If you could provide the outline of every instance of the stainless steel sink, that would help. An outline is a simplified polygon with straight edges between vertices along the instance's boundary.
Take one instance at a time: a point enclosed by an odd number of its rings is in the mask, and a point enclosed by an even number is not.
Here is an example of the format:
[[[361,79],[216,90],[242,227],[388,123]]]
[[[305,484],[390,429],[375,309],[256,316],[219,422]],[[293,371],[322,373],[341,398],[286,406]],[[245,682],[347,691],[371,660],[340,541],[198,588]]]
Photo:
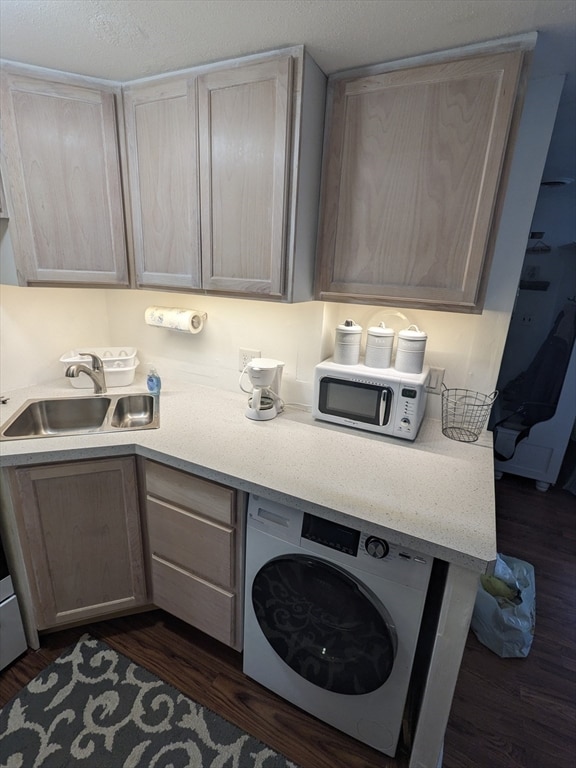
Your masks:
[[[159,428],[159,398],[149,394],[132,393],[124,395],[83,396],[29,400],[0,428],[0,440],[16,440],[33,438],[88,434],[121,431]]]
[[[154,417],[154,404],[155,398],[151,395],[142,394],[144,395],[129,395],[120,397],[116,403],[112,415],[111,424],[113,428],[128,429],[143,428],[150,424]]]

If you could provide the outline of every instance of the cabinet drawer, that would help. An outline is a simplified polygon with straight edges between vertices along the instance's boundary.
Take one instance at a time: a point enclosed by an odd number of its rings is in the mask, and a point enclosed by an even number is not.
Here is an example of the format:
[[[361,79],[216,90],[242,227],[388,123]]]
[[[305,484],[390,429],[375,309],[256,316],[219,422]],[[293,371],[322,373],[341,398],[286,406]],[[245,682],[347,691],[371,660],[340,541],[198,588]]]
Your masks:
[[[157,555],[224,587],[232,587],[234,583],[234,531],[229,527],[203,519],[190,512],[175,507],[165,502],[147,498],[148,534],[151,555]]]
[[[153,555],[152,559],[153,597],[154,604],[194,626],[227,645],[234,645],[235,639],[235,595],[210,584]]]
[[[234,523],[235,498],[236,494],[235,490],[162,465],[146,460],[145,465],[147,493],[151,495],[223,523],[230,524]]]

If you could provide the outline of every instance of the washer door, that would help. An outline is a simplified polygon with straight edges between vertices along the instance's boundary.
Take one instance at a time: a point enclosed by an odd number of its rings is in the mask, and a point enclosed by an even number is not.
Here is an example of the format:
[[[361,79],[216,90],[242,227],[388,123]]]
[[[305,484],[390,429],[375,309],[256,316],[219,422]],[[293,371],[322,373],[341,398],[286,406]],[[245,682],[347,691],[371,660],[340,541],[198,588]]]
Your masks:
[[[389,614],[377,597],[349,573],[323,560],[311,556],[290,555],[276,558],[265,564],[255,576],[252,587],[252,601],[256,617],[264,635],[281,659],[306,680],[326,690],[344,694],[366,694],[382,686],[392,671],[397,645],[396,633]]]

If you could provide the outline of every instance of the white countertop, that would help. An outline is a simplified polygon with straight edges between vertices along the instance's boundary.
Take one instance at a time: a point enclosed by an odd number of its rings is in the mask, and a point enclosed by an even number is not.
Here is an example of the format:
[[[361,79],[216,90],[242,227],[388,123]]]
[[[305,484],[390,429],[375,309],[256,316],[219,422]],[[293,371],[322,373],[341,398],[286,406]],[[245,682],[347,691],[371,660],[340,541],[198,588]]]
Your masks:
[[[159,429],[77,436],[41,438],[0,442],[0,466],[17,466],[136,453],[220,482],[344,522],[363,521],[362,530],[381,535],[397,543],[481,572],[496,556],[493,456],[490,432],[471,445],[444,438],[439,421],[425,420],[415,442],[385,437],[315,421],[309,413],[289,406],[274,421],[254,422],[244,417],[247,398],[244,394],[163,379]],[[67,381],[60,381],[6,393],[10,402],[0,406],[0,421],[3,425],[27,399],[46,397],[87,396],[91,391],[71,388]],[[145,390],[143,378],[131,386],[111,389],[112,395]]]

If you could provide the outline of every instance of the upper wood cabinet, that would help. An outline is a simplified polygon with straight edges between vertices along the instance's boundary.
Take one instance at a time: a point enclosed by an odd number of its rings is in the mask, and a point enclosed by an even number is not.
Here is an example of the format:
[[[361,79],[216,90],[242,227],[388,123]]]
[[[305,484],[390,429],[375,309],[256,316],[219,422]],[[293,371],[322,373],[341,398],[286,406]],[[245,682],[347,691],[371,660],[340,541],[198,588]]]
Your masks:
[[[169,80],[124,87],[124,101],[136,282],[141,287],[163,287],[186,290],[201,287],[199,224],[196,83],[194,76],[180,76]]]
[[[285,239],[290,148],[292,57],[285,56],[278,59],[205,74],[199,78],[199,101],[203,283],[205,288],[223,291],[239,291],[281,297],[284,287]]]
[[[129,610],[146,604],[147,596],[144,568],[135,462],[134,458],[115,458],[28,467],[14,470],[14,501],[20,537],[33,600],[37,629],[45,629]]]
[[[319,299],[474,312],[481,311],[488,271],[491,232],[523,60],[521,50],[402,69],[372,67],[359,74],[335,76],[329,80],[326,136],[315,296]]]
[[[239,295],[292,301],[312,299],[314,254],[316,242],[326,78],[301,46],[202,68],[124,86],[125,117],[136,278],[139,286],[174,289],[196,289],[224,295]]]
[[[49,79],[44,75],[23,74],[18,68],[4,66],[2,70],[2,131],[5,175],[4,180],[10,198],[12,215],[9,226],[17,262],[18,282],[24,286],[38,283],[108,285],[129,285],[115,104],[119,89],[73,77]]]
[[[181,72],[121,85],[6,63],[2,70],[3,167],[11,204],[10,229],[19,284],[130,286],[131,282],[141,287],[298,301],[312,299],[320,182],[326,77],[300,45],[280,50],[200,67]]]

